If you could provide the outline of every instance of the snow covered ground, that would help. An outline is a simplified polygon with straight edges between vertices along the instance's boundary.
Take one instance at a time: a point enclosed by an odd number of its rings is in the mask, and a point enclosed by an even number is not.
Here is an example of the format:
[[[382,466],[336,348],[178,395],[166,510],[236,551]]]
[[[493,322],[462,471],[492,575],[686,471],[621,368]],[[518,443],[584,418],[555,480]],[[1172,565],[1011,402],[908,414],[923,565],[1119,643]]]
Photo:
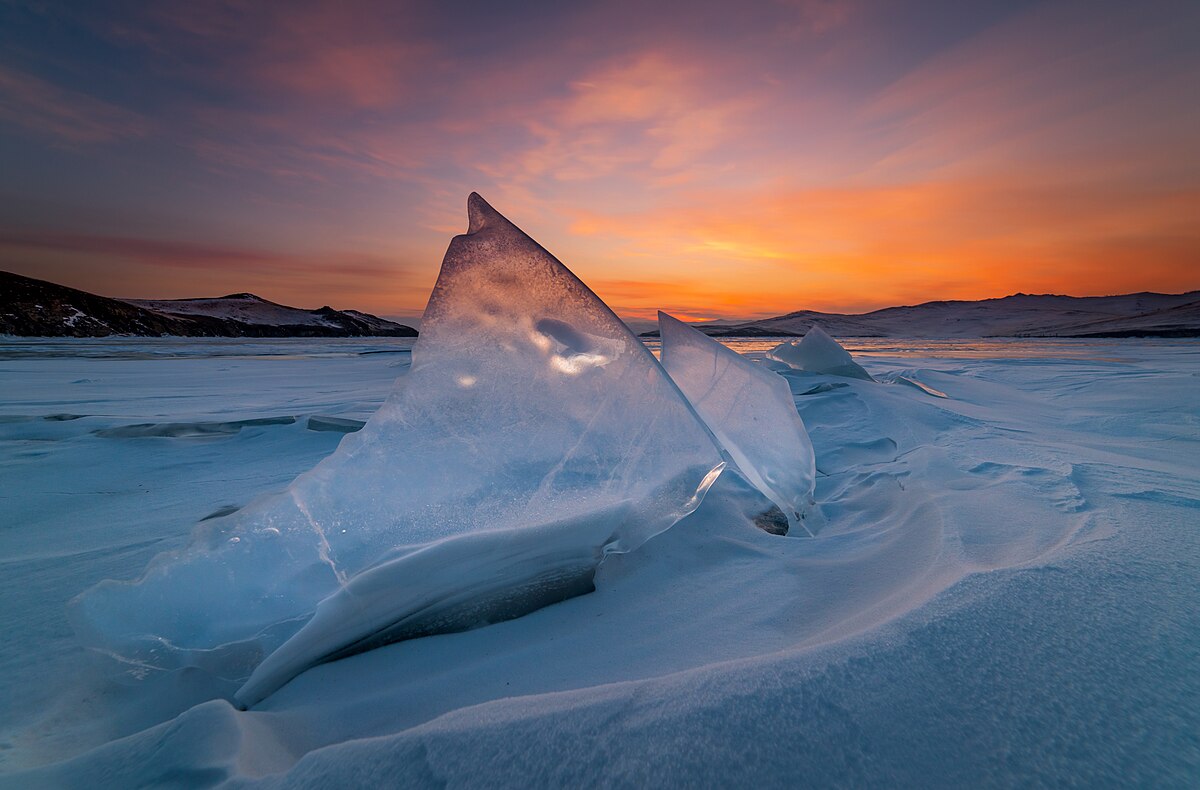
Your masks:
[[[408,363],[411,340],[0,340],[0,786],[351,786],[776,785],[931,786],[1044,784],[1192,786],[1200,763],[1200,343],[1193,341],[852,341],[846,346],[879,383],[784,370],[817,455],[816,497],[826,524],[815,539],[762,532],[734,505],[741,494],[725,475],[696,512],[630,554],[607,558],[593,592],[487,628],[395,644],[311,669],[246,713],[226,701],[234,690],[187,672],[115,683],[87,657],[66,622],[66,602],[103,579],[135,579],[153,555],[183,546],[197,521],[282,488],[335,449],[346,428],[374,413]],[[726,341],[764,366],[772,341]]]

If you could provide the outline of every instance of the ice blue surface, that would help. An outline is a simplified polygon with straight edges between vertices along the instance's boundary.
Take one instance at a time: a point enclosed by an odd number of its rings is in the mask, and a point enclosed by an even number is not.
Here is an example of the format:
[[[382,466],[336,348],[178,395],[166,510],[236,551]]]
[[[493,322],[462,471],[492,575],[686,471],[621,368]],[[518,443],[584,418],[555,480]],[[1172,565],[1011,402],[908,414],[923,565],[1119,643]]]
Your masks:
[[[211,437],[103,438],[96,431],[133,423],[237,420],[293,413],[364,416],[381,402],[396,371],[385,356],[248,359],[217,376],[218,358],[197,361],[25,359],[0,380],[0,507],[4,508],[3,711],[0,785],[7,787],[256,784],[298,786],[390,784],[478,786],[794,784],[920,787],[1042,785],[1190,787],[1200,769],[1197,592],[1200,588],[1200,421],[1195,404],[1200,345],[1184,342],[1012,343],[1008,341],[895,345],[864,359],[881,381],[901,372],[951,396],[940,400],[907,385],[858,382],[822,389],[832,379],[786,372],[823,468],[817,492],[831,523],[815,540],[791,542],[740,525],[729,490],[707,500],[699,512],[604,571],[591,594],[488,629],[397,644],[318,668],[291,684],[262,713],[240,713],[185,686],[112,687],[89,675],[61,614],[66,600],[103,576],[133,575],[156,548],[181,544],[189,522],[277,487],[331,449],[338,435],[306,431],[303,419]],[[876,602],[900,598],[893,616],[843,635],[826,631]],[[958,569],[930,597],[905,591],[935,576],[946,560]],[[69,412],[90,414],[78,420],[41,419]],[[761,340],[730,344],[759,354]]]

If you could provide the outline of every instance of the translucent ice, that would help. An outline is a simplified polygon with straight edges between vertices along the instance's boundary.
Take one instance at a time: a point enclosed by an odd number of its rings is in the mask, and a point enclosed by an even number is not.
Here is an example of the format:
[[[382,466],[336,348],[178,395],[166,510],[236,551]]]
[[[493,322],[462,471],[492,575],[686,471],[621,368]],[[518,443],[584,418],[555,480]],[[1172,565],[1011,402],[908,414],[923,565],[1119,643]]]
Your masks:
[[[801,534],[801,530],[813,532],[804,521],[812,503],[815,479],[814,450],[804,425],[798,413],[788,383],[777,374],[749,360],[667,314],[659,312],[659,324],[662,341],[662,364],[750,483],[777,505],[788,518],[789,534]]]
[[[604,304],[564,266],[474,193],[468,201],[469,231],[450,243],[412,355],[412,367],[361,431],[346,435],[337,451],[278,495],[208,522],[186,551],[157,559],[138,583],[103,582],[73,602],[72,620],[85,643],[132,665],[138,672],[194,666],[240,681],[286,640],[293,641],[256,671],[237,699],[251,705],[310,665],[397,638],[462,629],[519,614],[590,588],[591,571],[605,554],[632,550],[694,509],[724,464],[708,430],[653,357]]]
[[[874,381],[869,373],[856,363],[848,352],[817,325],[813,325],[800,341],[784,342],[767,353],[768,358],[785,364],[792,368],[810,372],[828,374]]]

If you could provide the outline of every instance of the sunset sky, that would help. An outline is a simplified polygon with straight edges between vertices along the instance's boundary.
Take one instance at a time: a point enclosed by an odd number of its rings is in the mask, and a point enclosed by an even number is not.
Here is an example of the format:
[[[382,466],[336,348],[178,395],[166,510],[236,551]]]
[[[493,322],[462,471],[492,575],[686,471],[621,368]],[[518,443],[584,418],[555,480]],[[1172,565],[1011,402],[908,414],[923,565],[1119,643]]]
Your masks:
[[[1200,289],[1200,3],[864,2],[785,0],[758,3],[552,2],[459,3],[170,1],[0,4],[0,268],[111,296],[172,298],[248,291],[294,306],[351,308],[400,317],[420,315],[450,237],[466,230],[465,197],[474,189],[567,264],[621,315],[644,318],[660,307],[686,318],[771,316],[799,309],[855,312],[937,299],[975,299],[1022,292],[1087,294]]]

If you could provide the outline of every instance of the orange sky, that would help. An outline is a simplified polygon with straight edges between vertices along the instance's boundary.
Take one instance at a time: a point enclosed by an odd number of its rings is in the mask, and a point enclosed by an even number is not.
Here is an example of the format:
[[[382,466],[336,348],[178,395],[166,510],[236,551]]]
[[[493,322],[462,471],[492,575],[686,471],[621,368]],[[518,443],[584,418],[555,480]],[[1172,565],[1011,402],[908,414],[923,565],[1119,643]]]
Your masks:
[[[769,316],[804,308],[853,312],[936,299],[995,297],[1019,291],[1091,294],[1200,289],[1200,104],[1195,98],[1200,56],[1193,37],[1200,15],[1195,3],[962,3],[763,2],[730,13],[727,6],[698,3],[684,16],[641,3],[480,5],[471,15],[430,6],[351,0],[266,7],[256,4],[163,2],[147,10],[116,4],[61,15],[6,8],[0,74],[0,267],[109,295],[165,298],[247,291],[295,305],[349,307],[392,316],[419,316],[449,237],[465,229],[465,196],[475,189],[562,260],[623,316],[649,317],[659,308],[692,318]]]

